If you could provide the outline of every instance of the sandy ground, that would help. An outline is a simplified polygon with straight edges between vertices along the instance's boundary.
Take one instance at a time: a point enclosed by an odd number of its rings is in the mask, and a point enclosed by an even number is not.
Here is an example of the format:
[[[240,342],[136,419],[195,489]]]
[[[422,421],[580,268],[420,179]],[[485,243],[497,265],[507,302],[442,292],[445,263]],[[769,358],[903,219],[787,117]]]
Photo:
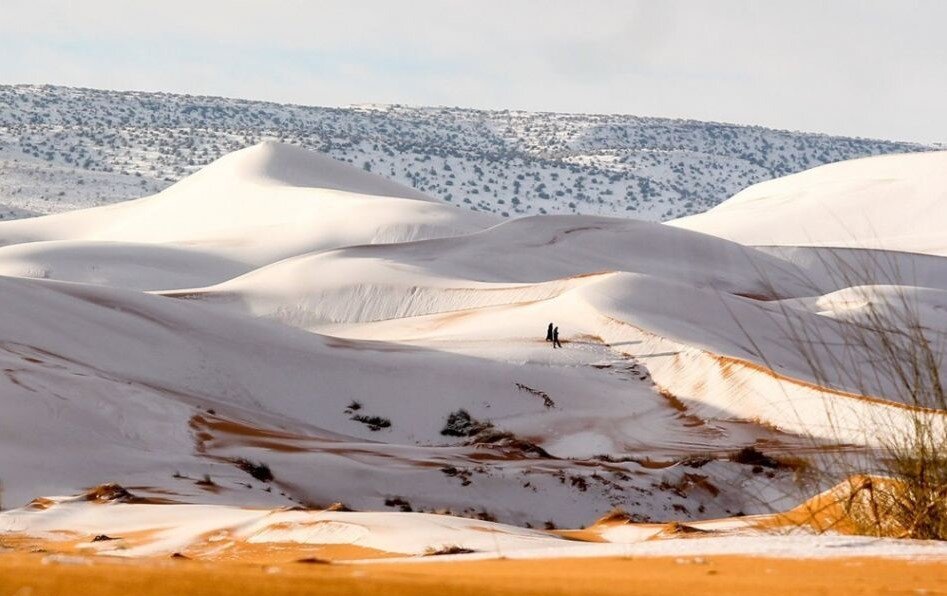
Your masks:
[[[455,563],[395,564],[352,564],[291,563],[275,566],[200,562],[174,559],[120,560],[59,555],[0,553],[0,595],[28,596],[75,594],[119,595],[186,594],[292,594],[315,593],[323,595],[373,594],[382,595],[423,594],[481,595],[488,594],[649,594],[678,596],[691,593],[792,595],[804,593],[845,594],[947,594],[947,564],[889,559],[792,560],[726,556],[699,558],[580,559],[517,561],[507,560]]]

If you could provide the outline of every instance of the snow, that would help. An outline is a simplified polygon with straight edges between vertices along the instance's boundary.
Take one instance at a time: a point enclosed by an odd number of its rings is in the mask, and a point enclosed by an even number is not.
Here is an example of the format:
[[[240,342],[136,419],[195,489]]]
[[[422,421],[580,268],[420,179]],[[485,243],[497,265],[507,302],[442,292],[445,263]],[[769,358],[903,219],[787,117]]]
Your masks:
[[[129,548],[98,550],[99,554],[134,557],[180,552],[208,535],[226,532],[228,539],[254,544],[293,543],[304,545],[350,544],[391,553],[421,555],[431,548],[455,544],[478,552],[501,547],[505,551],[561,544],[563,540],[548,534],[499,524],[439,515],[412,513],[374,513],[264,510],[205,505],[161,505],[115,504],[99,505],[65,500],[45,510],[17,510],[0,513],[0,531],[42,536],[66,533],[119,536],[131,533],[152,532],[152,537],[143,544]]]
[[[698,539],[688,538],[670,539],[632,544],[589,544],[576,546],[503,552],[502,556],[512,559],[545,559],[561,557],[696,557],[714,555],[743,555],[757,557],[805,559],[845,557],[901,557],[915,559],[943,559],[947,554],[947,550],[941,542],[905,541],[859,537],[820,535],[782,536],[761,535],[752,537],[740,536],[711,537]],[[474,554],[461,557],[466,560],[493,558],[488,554]],[[683,560],[682,564],[701,562]],[[387,562],[402,562],[398,558]]]
[[[827,244],[839,233],[815,197],[823,185],[842,190],[837,208],[871,217],[891,250],[790,245],[756,247],[749,237],[777,224],[743,209],[771,198],[738,198],[703,217],[669,225],[590,215],[535,216],[512,220],[456,209],[357,168],[290,146],[266,143],[235,152],[154,196],[109,206],[0,223],[0,459],[7,506],[22,506],[37,496],[80,493],[95,485],[114,481],[145,497],[171,499],[176,505],[93,505],[65,500],[45,511],[25,509],[0,514],[5,531],[107,533],[159,529],[156,540],[130,554],[172,551],[205,534],[224,530],[248,542],[345,543],[412,555],[450,542],[490,553],[494,530],[504,535],[498,547],[528,556],[599,556],[603,553],[657,554],[677,543],[680,552],[800,553],[807,547],[839,552],[923,554],[925,547],[820,537],[728,537],[648,543],[640,529],[613,530],[627,545],[575,545],[550,535],[458,517],[495,519],[506,524],[582,527],[616,507],[652,521],[692,520],[785,510],[807,497],[796,492],[792,469],[761,472],[730,457],[745,446],[764,446],[772,455],[795,455],[819,442],[846,442],[864,450],[911,428],[913,411],[885,374],[871,374],[871,355],[846,349],[845,335],[864,321],[868,304],[887,304],[886,320],[899,320],[891,299],[909,291],[921,321],[935,333],[947,327],[947,271],[932,239],[927,254],[906,253],[907,217],[887,217],[876,172],[901,176],[893,189],[922,188],[945,154],[909,155],[842,164],[773,183],[774,188],[810,188],[801,199],[770,208],[784,221],[812,222]],[[786,334],[786,320],[819,333],[814,353],[821,361],[849,363],[818,378]],[[827,259],[841,256],[892,265],[871,280],[838,279]],[[442,434],[448,415],[464,409],[482,429],[466,437]],[[937,192],[933,182],[905,199],[914,219]],[[365,513],[272,511],[287,506],[324,507],[338,501]],[[559,326],[565,347],[556,350],[542,340],[549,321]],[[934,239],[936,226],[924,221],[917,238]],[[722,231],[714,225],[729,210],[735,227]],[[266,464],[272,479],[248,473],[253,464]],[[855,187],[870,204],[855,208]],[[944,412],[931,412],[933,424],[944,425]]]
[[[114,540],[96,546],[95,554],[122,557],[166,556],[176,552],[202,552],[199,547],[211,544],[210,557],[223,555],[238,542],[259,545],[294,544],[301,557],[308,548],[330,545],[352,545],[411,558],[373,559],[376,563],[495,559],[543,559],[597,557],[696,557],[712,555],[744,555],[792,558],[887,557],[947,560],[947,545],[934,541],[912,541],[798,532],[779,535],[752,529],[748,525],[706,536],[668,539],[655,534],[656,528],[625,525],[603,533],[603,543],[587,543],[563,539],[553,534],[506,525],[432,514],[261,510],[201,505],[176,505],[94,504],[64,500],[44,510],[14,510],[0,513],[0,531],[38,537],[108,535]],[[447,547],[459,547],[473,553],[430,557],[420,556]],[[146,537],[126,546],[123,536],[145,532]],[[699,558],[680,562],[700,564]],[[721,526],[709,521],[706,527]]]
[[[400,242],[475,231],[496,222],[491,216],[466,212],[432,202],[415,191],[298,148],[270,143],[264,143],[226,156],[195,175],[154,196],[98,208],[5,223],[0,234],[0,245],[57,241],[85,242],[94,244],[60,246],[60,251],[27,245],[0,260],[0,269],[40,277],[120,286],[131,281],[137,289],[172,289],[210,283],[234,276],[238,267],[243,272],[298,254],[344,246],[382,242]],[[151,262],[144,266],[157,270],[182,269],[178,251],[189,251],[197,267],[187,272],[187,279],[162,278],[170,287],[140,271],[145,260]],[[93,271],[77,271],[76,260]],[[201,284],[192,283],[203,272]],[[326,177],[335,181],[326,187]]]
[[[59,280],[128,288],[138,290],[158,290],[198,285],[212,281],[225,281],[246,272],[247,266],[239,261],[186,246],[109,241],[55,240],[32,242],[0,247],[0,274],[15,277]]]
[[[268,140],[306,147],[402,184],[458,208],[511,217],[542,214],[585,214],[632,217],[656,221],[704,211],[748,185],[825,163],[878,154],[927,150],[931,147],[912,143],[838,137],[708,122],[615,115],[476,110],[438,107],[380,106],[315,107],[163,93],[120,92],[33,85],[0,86],[0,205],[0,218],[69,211],[155,193],[226,154]]]
[[[947,150],[914,154],[882,156],[835,163],[751,186],[708,212],[672,221],[671,225],[712,234],[750,245],[783,245],[869,248],[943,255],[947,255],[944,229],[947,213]]]

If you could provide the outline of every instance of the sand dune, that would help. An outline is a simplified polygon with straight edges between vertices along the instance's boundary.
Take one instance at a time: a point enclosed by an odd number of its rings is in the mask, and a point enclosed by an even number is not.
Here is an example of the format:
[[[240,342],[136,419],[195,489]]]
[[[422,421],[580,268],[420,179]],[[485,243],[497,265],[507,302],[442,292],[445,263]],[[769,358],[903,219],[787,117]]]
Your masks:
[[[789,176],[753,185],[707,212],[673,221],[670,225],[716,235],[749,245],[779,245],[872,248],[942,255],[947,255],[943,224],[947,217],[947,151],[881,156],[829,164]]]
[[[360,170],[288,146],[265,144],[230,155],[158,195],[108,207],[0,224],[0,459],[7,506],[24,507],[34,498],[76,493],[114,481],[144,498],[173,504],[123,503],[100,506],[53,496],[38,507],[0,513],[0,536],[35,537],[50,531],[76,549],[98,533],[127,535],[125,542],[82,547],[101,554],[163,555],[183,549],[196,556],[243,555],[298,556],[298,544],[366,549],[360,555],[414,556],[452,544],[488,556],[589,557],[686,552],[774,552],[797,556],[814,546],[848,554],[925,553],[928,546],[837,542],[838,537],[745,536],[761,529],[729,516],[789,510],[810,496],[796,492],[794,460],[840,443],[861,454],[911,428],[913,412],[893,378],[874,369],[871,356],[845,344],[877,306],[909,292],[913,311],[935,333],[947,327],[947,272],[938,244],[945,236],[920,212],[936,208],[943,153],[897,156],[829,166],[747,190],[716,210],[671,226],[601,217],[551,216],[505,221],[441,204]],[[585,527],[615,507],[652,524],[591,525],[579,535],[613,544],[581,544],[529,528]],[[814,357],[841,365],[817,375],[786,333],[786,324],[817,330]],[[832,275],[834,258],[890,265],[869,279]],[[843,243],[826,209],[850,213],[857,242]],[[735,454],[746,448],[765,450],[771,465],[748,464]],[[549,321],[559,326],[564,348],[554,350],[543,338]],[[894,191],[906,207],[890,218],[889,202]],[[316,511],[338,501],[359,512]],[[787,220],[819,225],[783,233]],[[934,428],[944,427],[944,412],[931,411]],[[895,324],[902,313],[890,307],[881,315]],[[704,533],[699,541],[680,535],[692,527]]]
[[[298,254],[346,246],[382,242],[400,242],[477,231],[495,223],[498,219],[434,202],[415,191],[322,156],[293,147],[271,143],[263,143],[226,156],[157,195],[114,205],[25,220],[4,222],[0,234],[0,245],[56,241],[91,242],[93,246],[71,245],[68,255],[60,251],[32,252],[33,259],[42,256],[43,270],[52,278],[120,286],[135,276],[135,288],[157,286],[138,265],[144,257],[160,269],[184,268],[172,261],[164,262],[170,249],[190,250],[198,263],[235,261],[243,265],[242,272]],[[68,262],[86,250],[85,263],[113,273],[97,277],[90,273],[77,277]],[[207,270],[206,284],[236,274],[232,266]],[[126,244],[144,245],[128,255]],[[0,267],[12,267],[0,256]],[[62,268],[74,274],[56,275]],[[116,243],[110,251],[103,242]],[[147,246],[154,246],[152,254],[146,254]]]

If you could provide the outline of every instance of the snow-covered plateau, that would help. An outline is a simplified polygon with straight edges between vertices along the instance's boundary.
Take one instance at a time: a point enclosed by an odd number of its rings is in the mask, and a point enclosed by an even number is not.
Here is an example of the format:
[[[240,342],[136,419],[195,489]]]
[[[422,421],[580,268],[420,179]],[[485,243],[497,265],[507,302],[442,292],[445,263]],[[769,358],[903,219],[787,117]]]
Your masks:
[[[512,218],[540,214],[588,214],[629,217],[658,221],[702,212],[752,184],[825,164],[864,156],[931,150],[923,144],[830,136],[709,122],[614,115],[596,115],[377,105],[325,108],[198,96],[21,85],[0,87],[0,217],[22,217],[100,205],[155,193],[228,153],[268,140],[309,148],[413,188],[454,206]]]

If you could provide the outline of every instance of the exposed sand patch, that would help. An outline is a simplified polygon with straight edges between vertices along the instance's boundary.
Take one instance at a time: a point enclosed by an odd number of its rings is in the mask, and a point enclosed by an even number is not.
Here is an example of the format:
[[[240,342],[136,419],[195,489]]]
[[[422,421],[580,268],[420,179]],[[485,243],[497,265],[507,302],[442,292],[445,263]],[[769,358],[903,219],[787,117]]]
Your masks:
[[[303,561],[331,561],[366,560],[398,557],[403,555],[352,544],[332,544],[312,545],[288,542],[275,542],[255,543],[231,537],[209,536],[183,550],[182,554],[192,559],[235,563],[260,564],[292,563]]]

